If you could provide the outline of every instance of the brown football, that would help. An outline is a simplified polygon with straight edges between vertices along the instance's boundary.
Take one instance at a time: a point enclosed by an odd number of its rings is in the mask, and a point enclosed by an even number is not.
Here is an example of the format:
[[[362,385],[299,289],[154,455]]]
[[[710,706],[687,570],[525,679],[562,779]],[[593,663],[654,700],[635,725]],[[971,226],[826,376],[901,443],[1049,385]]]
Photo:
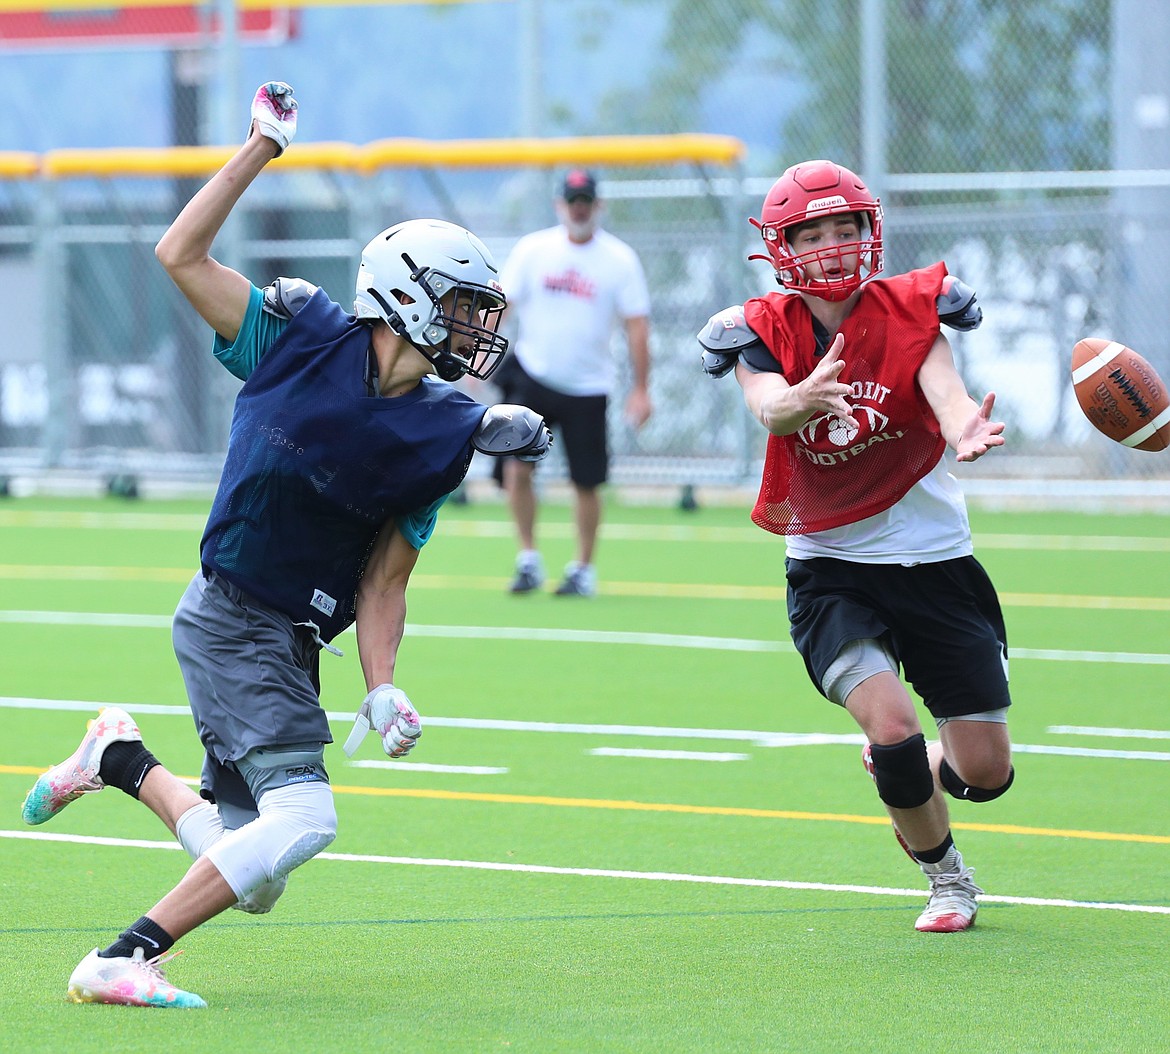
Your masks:
[[[1170,392],[1153,367],[1139,354],[1121,343],[1101,338],[1087,338],[1079,340],[1073,349],[1071,367],[1074,390],[1078,403],[1091,424],[1105,436],[1128,447],[1145,451],[1158,451],[1170,446]]]

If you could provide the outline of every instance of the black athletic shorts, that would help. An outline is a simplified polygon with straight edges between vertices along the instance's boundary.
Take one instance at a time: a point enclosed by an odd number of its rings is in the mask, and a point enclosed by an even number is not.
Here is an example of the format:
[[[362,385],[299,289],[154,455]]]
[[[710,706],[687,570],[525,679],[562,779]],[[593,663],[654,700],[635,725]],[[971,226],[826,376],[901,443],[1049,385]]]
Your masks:
[[[608,474],[607,420],[608,398],[604,395],[570,395],[547,387],[527,374],[513,355],[509,354],[492,379],[502,391],[504,401],[526,406],[543,416],[547,424],[559,432],[559,442],[567,460],[571,481],[581,488],[594,488],[606,482]],[[496,458],[495,473],[497,480],[501,480],[503,458]]]
[[[936,719],[984,713],[1009,706],[1006,630],[996,592],[983,567],[971,556],[915,565],[859,563],[829,558],[786,561],[791,636],[819,692],[827,669],[845,643],[866,638],[885,639],[908,681]]]

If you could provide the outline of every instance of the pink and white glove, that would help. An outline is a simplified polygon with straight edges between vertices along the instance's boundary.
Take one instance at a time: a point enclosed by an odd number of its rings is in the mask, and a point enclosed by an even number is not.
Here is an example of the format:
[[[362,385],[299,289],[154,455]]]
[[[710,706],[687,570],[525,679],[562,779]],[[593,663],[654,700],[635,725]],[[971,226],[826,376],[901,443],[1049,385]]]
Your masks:
[[[381,684],[368,693],[356,717],[353,728],[343,747],[345,754],[352,757],[365,736],[371,728],[377,731],[382,740],[383,751],[391,758],[402,758],[412,750],[422,733],[420,717],[404,692],[389,684]]]
[[[278,145],[277,158],[281,155],[296,134],[298,104],[289,85],[283,82],[267,82],[257,89],[251,107],[251,116],[262,135],[275,141]],[[253,127],[249,126],[249,138]]]

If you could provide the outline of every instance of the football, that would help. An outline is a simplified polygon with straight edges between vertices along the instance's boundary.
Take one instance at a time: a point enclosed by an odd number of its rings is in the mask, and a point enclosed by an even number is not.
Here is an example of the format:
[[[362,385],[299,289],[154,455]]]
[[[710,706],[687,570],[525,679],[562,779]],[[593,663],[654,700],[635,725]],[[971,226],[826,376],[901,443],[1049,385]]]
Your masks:
[[[1170,392],[1155,370],[1141,355],[1121,343],[1100,338],[1086,338],[1078,341],[1073,350],[1071,365],[1073,386],[1078,403],[1091,424],[1105,436],[1128,447],[1145,451],[1158,451],[1170,446]]]

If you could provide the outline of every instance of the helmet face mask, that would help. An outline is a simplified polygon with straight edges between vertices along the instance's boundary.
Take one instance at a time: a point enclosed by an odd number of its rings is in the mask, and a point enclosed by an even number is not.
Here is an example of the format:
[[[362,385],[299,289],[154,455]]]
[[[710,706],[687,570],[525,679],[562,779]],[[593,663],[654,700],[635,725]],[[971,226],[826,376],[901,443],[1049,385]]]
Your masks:
[[[789,290],[806,293],[828,301],[844,300],[883,269],[883,249],[881,237],[882,215],[880,203],[854,172],[828,161],[810,161],[789,168],[775,183],[765,199],[760,218],[749,221],[760,230],[767,254],[753,254],[749,259],[766,259],[773,265],[778,283]],[[833,217],[855,220],[859,237],[848,242],[830,238],[828,243],[800,253],[793,245],[794,228]]]
[[[480,379],[488,378],[499,365],[508,347],[508,340],[497,332],[506,304],[502,290],[481,286],[471,286],[440,272],[433,272],[420,279],[430,293],[439,298],[434,303],[434,315],[422,333],[427,347],[441,349],[433,356],[421,348],[421,352],[435,363],[438,374],[445,380],[454,380],[465,374]]]
[[[483,380],[490,376],[502,360],[509,342],[497,332],[507,300],[497,279],[498,271],[487,247],[468,230],[444,220],[409,220],[382,231],[364,249],[356,283],[355,316],[381,319],[432,363],[436,372],[443,380],[454,381],[466,374]]]

